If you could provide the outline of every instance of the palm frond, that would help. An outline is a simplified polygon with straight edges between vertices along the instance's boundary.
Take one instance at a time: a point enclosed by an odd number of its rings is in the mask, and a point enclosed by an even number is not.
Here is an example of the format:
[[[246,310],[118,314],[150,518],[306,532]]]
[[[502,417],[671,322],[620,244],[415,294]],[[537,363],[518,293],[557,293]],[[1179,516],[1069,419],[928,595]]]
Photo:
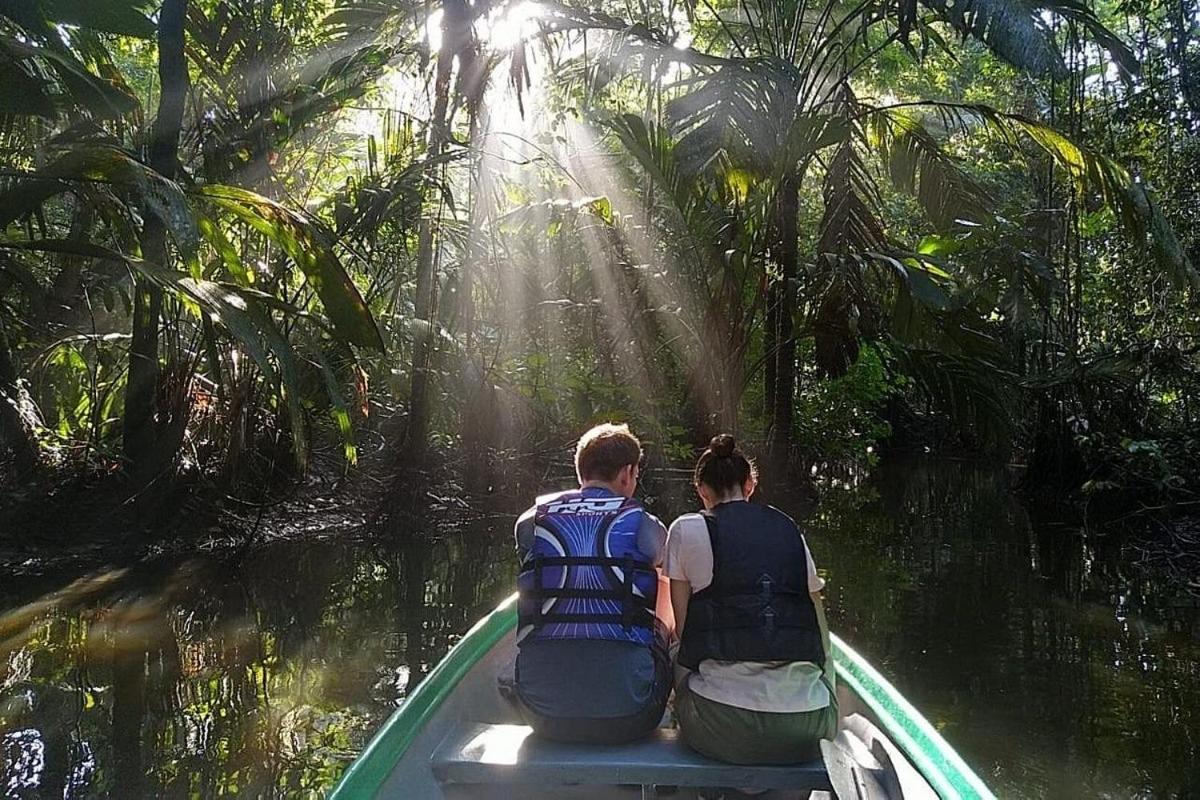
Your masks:
[[[678,139],[677,151],[681,168],[692,174],[704,171],[723,156],[733,163],[747,167],[761,174],[769,174],[776,160],[787,145],[791,124],[798,110],[799,81],[790,65],[773,58],[755,58],[726,65],[711,74],[696,77],[681,83],[690,90],[666,104],[665,112],[671,131]]]
[[[818,253],[843,256],[881,249],[886,245],[887,238],[876,210],[880,204],[877,190],[853,137],[848,133],[835,151],[826,170],[823,192],[824,208],[818,243]]]
[[[241,220],[279,246],[300,269],[319,297],[340,339],[361,347],[385,349],[375,320],[357,288],[336,255],[332,237],[318,221],[250,191],[226,185],[207,185],[196,190],[197,195],[209,203]]]
[[[84,110],[94,118],[114,118],[139,110],[140,102],[120,76],[103,46],[93,33],[75,35],[86,38],[96,54],[91,60],[100,62],[109,69],[108,77],[102,77],[92,70],[77,53],[68,47],[61,35],[37,6],[25,7],[22,2],[0,1],[0,17],[6,17],[21,25],[22,36],[0,35],[0,61],[9,63],[6,80],[9,88],[16,88],[23,80],[21,74],[30,75],[36,63],[39,77],[54,78],[53,83],[60,87],[67,106]],[[8,113],[48,115],[44,99],[49,97],[44,91],[30,96],[35,101],[25,111],[17,110]],[[15,73],[11,67],[23,64],[31,65],[18,67]]]
[[[64,253],[124,264],[179,299],[200,318],[216,322],[253,358],[264,378],[285,400],[292,431],[294,453],[299,466],[303,467],[307,454],[307,427],[300,399],[303,391],[296,352],[271,316],[272,307],[258,301],[263,295],[176,271],[90,243],[60,240],[0,241],[0,249]]]
[[[952,354],[936,349],[907,346],[893,339],[888,341],[888,349],[894,359],[894,367],[908,379],[917,392],[933,407],[963,428],[973,428],[985,442],[999,443],[1011,440],[1017,396],[1014,389],[1017,375],[1002,361],[983,360],[974,356]]]
[[[923,5],[936,12],[962,35],[978,39],[1005,61],[1019,68],[1038,75],[1065,76],[1066,68],[1050,28],[1038,12],[1041,4],[1022,0],[922,0]]]
[[[603,119],[599,123],[613,133],[624,151],[629,154],[662,191],[656,192],[656,197],[666,198],[679,223],[692,230],[703,230],[710,227],[703,213],[702,197],[694,175],[686,173],[680,166],[676,142],[663,127],[650,123],[633,114],[621,114]]]
[[[802,74],[793,66],[779,58],[765,57],[742,60],[726,64],[711,73],[694,77],[680,83],[688,92],[668,102],[665,111],[669,129],[678,139],[677,151],[680,167],[693,175],[721,161],[761,177],[779,179],[812,154],[839,142],[845,134],[843,117],[804,108],[805,88]]]
[[[173,237],[182,252],[189,257],[196,252],[200,238],[195,218],[182,188],[120,148],[102,143],[82,142],[70,148],[37,172],[19,178],[0,194],[0,231],[21,217],[33,212],[50,199],[79,186],[98,182],[110,185],[128,193],[141,205],[144,211],[158,217]]]
[[[838,105],[843,120],[839,127],[840,139],[826,167],[823,188],[824,207],[810,280],[817,289],[809,323],[813,331],[817,366],[820,373],[829,377],[841,377],[857,359],[864,320],[871,322],[876,317],[874,303],[864,281],[862,254],[888,249],[888,240],[877,211],[881,205],[877,188],[863,159],[865,132],[852,113],[858,105],[849,87],[844,85]]]
[[[905,108],[926,107],[938,113],[946,127],[967,130],[980,124],[1016,148],[1022,140],[1032,142],[1068,176],[1081,198],[1090,196],[1099,199],[1116,213],[1126,231],[1138,244],[1149,245],[1159,265],[1177,286],[1200,287],[1200,276],[1169,222],[1162,213],[1151,190],[1115,160],[1080,143],[1049,125],[1019,114],[1005,113],[986,105],[927,101],[903,104]],[[894,115],[900,106],[866,110],[863,116]]]
[[[1137,74],[1139,68],[1135,56],[1116,34],[1106,28],[1090,9],[1078,0],[921,0],[922,5],[936,13],[962,35],[978,39],[1001,58],[1014,66],[1037,75],[1065,77],[1066,67],[1049,21],[1056,15],[1080,25],[1086,29],[1097,43],[1108,51],[1127,75]]]
[[[871,119],[870,139],[883,161],[892,184],[899,190],[916,198],[929,218],[939,230],[948,230],[958,219],[981,223],[992,216],[988,209],[992,202],[986,190],[960,166],[916,115],[898,110],[894,112],[874,115]]]

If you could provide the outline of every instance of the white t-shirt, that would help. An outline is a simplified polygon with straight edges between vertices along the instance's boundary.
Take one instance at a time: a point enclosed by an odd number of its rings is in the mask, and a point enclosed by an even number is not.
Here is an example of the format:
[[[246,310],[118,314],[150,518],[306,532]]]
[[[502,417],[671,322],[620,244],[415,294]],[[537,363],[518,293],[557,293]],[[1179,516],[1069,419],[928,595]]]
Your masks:
[[[695,673],[679,667],[683,674],[677,676],[679,680],[688,680],[689,689],[699,695],[711,700],[740,708],[763,712],[788,713],[811,711],[826,707],[831,701],[827,685],[821,680],[822,666],[808,662],[761,663],[708,660],[701,661]],[[674,521],[668,532],[664,570],[668,578],[688,581],[694,594],[711,584],[713,576],[713,554],[705,520],[701,514],[684,514]],[[806,541],[804,545],[808,564],[808,586],[812,594],[821,591],[826,583],[818,574]]]

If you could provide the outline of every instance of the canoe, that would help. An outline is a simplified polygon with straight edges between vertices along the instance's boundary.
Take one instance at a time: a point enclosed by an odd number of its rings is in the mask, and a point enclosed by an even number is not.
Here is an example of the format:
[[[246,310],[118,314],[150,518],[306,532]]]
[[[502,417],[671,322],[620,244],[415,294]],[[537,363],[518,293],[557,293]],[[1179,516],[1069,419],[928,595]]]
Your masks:
[[[329,800],[500,798],[640,798],[664,796],[686,800],[705,787],[732,787],[765,798],[944,798],[995,798],[990,790],[920,713],[861,656],[836,637],[832,637],[841,726],[837,739],[822,743],[823,760],[783,768],[728,765],[696,755],[679,740],[676,731],[665,726],[639,742],[618,746],[570,745],[545,741],[531,735],[497,680],[511,674],[515,658],[516,603],[514,594],[478,623],[459,641],[376,733],[333,790]]]

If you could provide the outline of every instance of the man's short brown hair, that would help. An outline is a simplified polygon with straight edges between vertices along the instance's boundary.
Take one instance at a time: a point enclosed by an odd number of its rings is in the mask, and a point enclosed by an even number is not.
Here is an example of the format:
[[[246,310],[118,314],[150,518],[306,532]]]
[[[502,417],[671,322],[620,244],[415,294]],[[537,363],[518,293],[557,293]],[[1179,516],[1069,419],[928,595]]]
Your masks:
[[[639,464],[642,454],[640,442],[625,424],[606,423],[594,427],[582,435],[576,447],[575,460],[577,474],[581,482],[592,480],[610,481],[615,479],[622,467]]]

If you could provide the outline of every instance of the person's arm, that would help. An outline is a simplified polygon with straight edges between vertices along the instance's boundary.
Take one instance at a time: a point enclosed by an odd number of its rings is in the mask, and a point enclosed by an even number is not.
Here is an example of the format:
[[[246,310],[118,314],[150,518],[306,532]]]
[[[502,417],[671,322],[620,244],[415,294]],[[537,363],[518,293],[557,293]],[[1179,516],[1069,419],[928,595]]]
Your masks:
[[[528,551],[533,547],[534,539],[534,518],[537,510],[535,506],[524,512],[517,520],[514,526],[514,544],[519,559],[523,559]]]
[[[655,567],[662,567],[665,560],[668,532],[664,524],[655,516],[647,512],[643,514],[641,525],[638,531],[638,549],[651,557],[651,561]]]
[[[692,592],[690,581],[672,578],[670,582],[670,597],[677,635],[682,636],[686,620],[688,606]]]
[[[684,535],[680,518],[672,524],[668,533],[665,550],[664,573],[669,580],[669,597],[674,623],[676,637],[682,637],[691,591],[690,575],[687,570],[685,550],[682,539]]]
[[[834,686],[835,675],[833,655],[829,628],[821,594],[818,591],[810,594],[814,606],[821,636],[822,646],[825,656],[825,660],[822,666],[823,671],[826,676],[830,686]]]
[[[820,632],[823,650],[825,654],[825,662],[822,667],[832,687],[834,679],[833,662],[830,633],[821,593],[825,587],[826,581],[819,576],[818,572],[806,539],[802,536],[806,557],[808,569],[807,581],[811,599],[814,606]]]

